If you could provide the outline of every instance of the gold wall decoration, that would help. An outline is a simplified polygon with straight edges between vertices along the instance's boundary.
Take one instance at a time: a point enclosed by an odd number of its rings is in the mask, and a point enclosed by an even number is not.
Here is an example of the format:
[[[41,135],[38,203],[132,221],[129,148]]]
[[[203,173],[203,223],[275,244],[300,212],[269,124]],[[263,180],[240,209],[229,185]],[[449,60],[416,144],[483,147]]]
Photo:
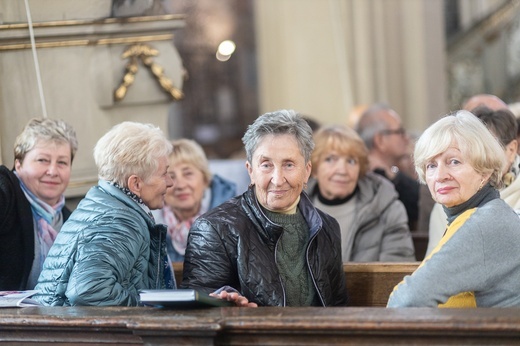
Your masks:
[[[164,91],[168,93],[174,101],[181,100],[184,96],[182,91],[174,86],[171,80],[164,75],[164,70],[161,66],[154,62],[152,57],[159,55],[159,51],[145,44],[137,43],[126,48],[121,57],[123,59],[127,59],[129,60],[125,67],[125,73],[121,82],[114,92],[114,98],[116,102],[124,99],[128,89],[134,81],[135,75],[138,71],[138,64],[139,60],[150,70]]]

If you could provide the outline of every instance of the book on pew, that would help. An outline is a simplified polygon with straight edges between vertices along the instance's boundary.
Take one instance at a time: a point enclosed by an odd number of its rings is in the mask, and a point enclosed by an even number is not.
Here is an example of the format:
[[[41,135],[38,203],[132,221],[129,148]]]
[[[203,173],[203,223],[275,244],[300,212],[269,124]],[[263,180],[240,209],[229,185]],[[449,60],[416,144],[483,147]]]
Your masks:
[[[236,304],[210,296],[206,293],[200,292],[194,289],[158,289],[156,290],[144,290],[140,291],[140,302],[146,305],[165,307],[208,307],[215,306],[213,307],[233,306]]]
[[[30,298],[38,292],[35,290],[27,290],[25,291],[0,291],[0,308],[5,307],[24,307],[37,306],[41,305],[36,301]]]

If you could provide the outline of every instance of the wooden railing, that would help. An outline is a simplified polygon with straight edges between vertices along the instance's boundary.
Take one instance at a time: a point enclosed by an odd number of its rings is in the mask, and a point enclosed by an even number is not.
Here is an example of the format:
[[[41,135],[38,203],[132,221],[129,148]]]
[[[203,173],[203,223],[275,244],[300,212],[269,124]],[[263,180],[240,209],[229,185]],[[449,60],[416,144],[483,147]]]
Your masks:
[[[64,345],[201,345],[299,345],[345,345],[405,344],[424,345],[467,345],[485,344],[520,345],[520,308],[454,309],[420,308],[386,309],[376,306],[384,306],[393,286],[417,267],[418,263],[405,264],[385,263],[347,263],[344,267],[352,307],[323,308],[319,307],[292,308],[275,307],[241,308],[236,307],[189,309],[166,309],[147,307],[36,307],[0,309],[0,344],[19,345],[43,344]],[[182,264],[175,264],[177,279],[182,275]]]
[[[348,263],[344,264],[344,272],[346,276],[347,290],[349,297],[349,305],[353,306],[376,307],[382,307],[386,305],[389,296],[395,285],[399,283],[405,275],[411,274],[418,267],[418,262],[406,263],[389,263],[373,262],[371,263]],[[183,265],[179,262],[173,263],[177,283],[182,282],[182,273]]]
[[[56,345],[215,345],[348,345],[404,344],[423,345],[500,345],[520,344],[520,308],[508,309],[453,309],[419,308],[396,309],[351,307],[345,308],[289,308],[275,307],[241,308],[235,307],[186,310],[143,307],[32,307],[0,309],[0,344],[19,345],[51,344]]]

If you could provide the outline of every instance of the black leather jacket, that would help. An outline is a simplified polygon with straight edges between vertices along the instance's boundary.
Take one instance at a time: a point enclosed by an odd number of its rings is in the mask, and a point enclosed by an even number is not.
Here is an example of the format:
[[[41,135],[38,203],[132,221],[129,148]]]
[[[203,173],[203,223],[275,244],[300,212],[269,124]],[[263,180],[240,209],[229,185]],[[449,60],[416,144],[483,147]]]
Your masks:
[[[276,263],[276,245],[283,231],[281,227],[268,219],[258,204],[254,191],[254,187],[250,187],[245,193],[224,203],[198,218],[191,227],[185,257],[182,287],[193,288],[209,293],[227,285],[236,289],[250,301],[262,306],[286,306],[286,300],[284,287]],[[305,193],[302,193],[298,207],[309,225],[311,239],[307,248],[307,266],[311,274],[321,306],[347,306],[347,295],[345,279],[341,258],[340,230],[336,220],[315,208]]]

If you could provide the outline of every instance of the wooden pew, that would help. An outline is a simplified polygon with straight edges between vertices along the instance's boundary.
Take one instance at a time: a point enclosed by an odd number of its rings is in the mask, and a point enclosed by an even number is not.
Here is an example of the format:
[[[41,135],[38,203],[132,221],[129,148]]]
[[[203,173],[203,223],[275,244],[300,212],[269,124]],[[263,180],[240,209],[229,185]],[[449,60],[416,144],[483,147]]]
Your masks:
[[[0,308],[0,344],[17,345],[29,345],[44,344],[81,346],[86,345],[296,345],[375,345],[379,344],[448,345],[520,345],[520,308],[455,309],[419,308],[395,309],[359,307],[333,308],[309,307],[305,308],[275,307],[245,308],[232,307],[185,310],[142,307],[32,307],[28,308]]]
[[[417,267],[420,262],[402,263],[391,263],[374,262],[370,263],[345,263],[343,267],[346,276],[347,288],[350,297],[349,306],[380,307],[386,306],[388,298],[395,285],[399,283],[405,275],[411,274]],[[178,285],[182,282],[182,274],[183,264],[176,261],[173,265]]]

